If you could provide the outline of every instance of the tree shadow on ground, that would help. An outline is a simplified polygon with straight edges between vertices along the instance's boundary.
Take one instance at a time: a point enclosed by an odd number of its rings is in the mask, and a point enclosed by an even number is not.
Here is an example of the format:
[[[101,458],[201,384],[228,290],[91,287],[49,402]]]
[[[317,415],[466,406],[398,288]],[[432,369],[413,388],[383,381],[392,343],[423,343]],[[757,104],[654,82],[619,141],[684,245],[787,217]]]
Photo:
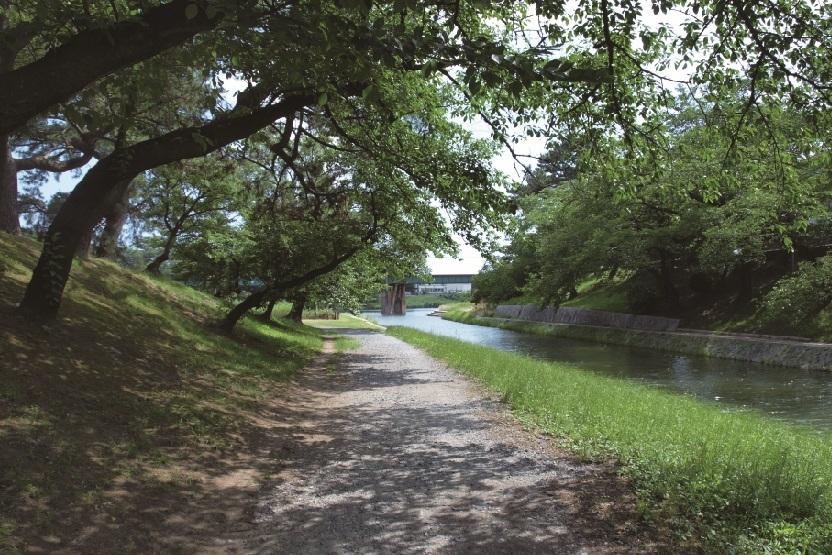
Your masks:
[[[435,370],[424,356],[405,346],[406,352],[385,352],[380,348],[345,354],[333,372],[305,373],[299,383],[309,394],[280,413],[293,442],[284,444],[282,469],[254,515],[255,528],[230,536],[228,546],[239,552],[276,553],[412,553],[433,552],[476,553],[606,553],[665,552],[667,543],[656,530],[639,521],[631,489],[610,464],[590,464],[553,450],[547,440],[532,436],[507,419],[505,408],[495,401],[471,394],[470,386],[447,370]],[[351,332],[367,343],[373,332]]]
[[[278,467],[280,454],[274,454],[270,435],[276,428],[269,400],[287,389],[290,374],[315,356],[317,337],[285,329],[245,331],[232,338],[212,333],[206,326],[215,313],[207,299],[125,271],[108,262],[92,261],[77,265],[58,322],[43,324],[22,319],[13,312],[37,255],[37,243],[0,234],[0,252],[6,263],[0,281],[0,552],[17,551],[104,553],[196,552],[219,531],[246,519],[259,485]]]

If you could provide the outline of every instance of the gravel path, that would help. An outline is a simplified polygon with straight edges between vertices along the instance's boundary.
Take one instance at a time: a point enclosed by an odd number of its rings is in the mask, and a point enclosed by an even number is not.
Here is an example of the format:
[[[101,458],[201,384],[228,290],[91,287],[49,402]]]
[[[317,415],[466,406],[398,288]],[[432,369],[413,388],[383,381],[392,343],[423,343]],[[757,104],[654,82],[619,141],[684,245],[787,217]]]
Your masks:
[[[304,373],[286,411],[286,429],[291,439],[278,450],[284,466],[261,496],[253,518],[254,528],[229,541],[230,551],[253,553],[610,553],[660,552],[654,532],[632,524],[632,499],[627,486],[608,465],[587,465],[555,450],[548,441],[523,430],[500,403],[484,394],[478,386],[402,341],[379,333],[354,331],[362,347]]]

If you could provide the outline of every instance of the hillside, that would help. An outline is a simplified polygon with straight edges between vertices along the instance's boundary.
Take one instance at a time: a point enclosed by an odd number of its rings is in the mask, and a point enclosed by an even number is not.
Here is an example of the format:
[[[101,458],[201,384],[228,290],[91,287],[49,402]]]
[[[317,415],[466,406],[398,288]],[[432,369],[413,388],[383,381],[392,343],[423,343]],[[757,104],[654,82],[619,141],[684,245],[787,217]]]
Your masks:
[[[318,354],[322,346],[320,331],[279,323],[243,322],[234,338],[217,335],[207,325],[223,311],[218,300],[183,286],[125,270],[108,261],[75,262],[58,322],[42,326],[21,320],[13,313],[40,249],[36,241],[0,234],[0,443],[0,552],[23,550],[105,552],[194,551],[202,530],[214,530],[243,516],[234,512],[279,462],[279,457],[257,451],[275,426],[273,419],[283,407],[271,399],[287,389],[286,379]]]

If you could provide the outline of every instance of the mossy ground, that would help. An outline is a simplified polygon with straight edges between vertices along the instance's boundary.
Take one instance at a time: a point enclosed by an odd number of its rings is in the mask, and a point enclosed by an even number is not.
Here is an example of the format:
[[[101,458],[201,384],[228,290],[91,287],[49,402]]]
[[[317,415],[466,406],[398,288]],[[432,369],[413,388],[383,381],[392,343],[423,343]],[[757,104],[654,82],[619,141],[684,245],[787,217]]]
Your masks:
[[[252,480],[240,480],[234,476],[268,476],[269,467],[279,463],[279,457],[261,453],[266,401],[286,387],[286,379],[318,354],[322,345],[321,331],[280,321],[263,323],[252,318],[243,320],[233,338],[216,333],[211,325],[225,310],[218,300],[187,287],[126,270],[104,260],[75,261],[58,321],[43,325],[21,320],[14,311],[41,248],[37,241],[0,234],[0,445],[0,552],[36,549],[48,552],[61,548],[90,552],[136,552],[189,550],[188,531],[211,530],[227,518],[227,508],[251,494]]]

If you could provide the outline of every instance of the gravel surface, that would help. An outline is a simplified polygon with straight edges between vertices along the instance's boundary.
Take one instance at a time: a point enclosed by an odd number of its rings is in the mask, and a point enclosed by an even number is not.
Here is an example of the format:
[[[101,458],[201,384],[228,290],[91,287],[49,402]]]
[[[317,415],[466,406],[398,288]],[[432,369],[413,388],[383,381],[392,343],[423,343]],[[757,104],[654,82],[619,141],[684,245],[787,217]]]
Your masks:
[[[361,341],[360,349],[323,362],[303,374],[292,397],[284,401],[290,408],[285,415],[288,440],[276,450],[284,465],[262,494],[247,529],[227,539],[224,551],[252,553],[624,553],[663,551],[654,531],[634,523],[630,489],[609,464],[586,464],[558,451],[544,438],[523,430],[501,404],[468,379],[398,339],[372,332],[350,332]]]

